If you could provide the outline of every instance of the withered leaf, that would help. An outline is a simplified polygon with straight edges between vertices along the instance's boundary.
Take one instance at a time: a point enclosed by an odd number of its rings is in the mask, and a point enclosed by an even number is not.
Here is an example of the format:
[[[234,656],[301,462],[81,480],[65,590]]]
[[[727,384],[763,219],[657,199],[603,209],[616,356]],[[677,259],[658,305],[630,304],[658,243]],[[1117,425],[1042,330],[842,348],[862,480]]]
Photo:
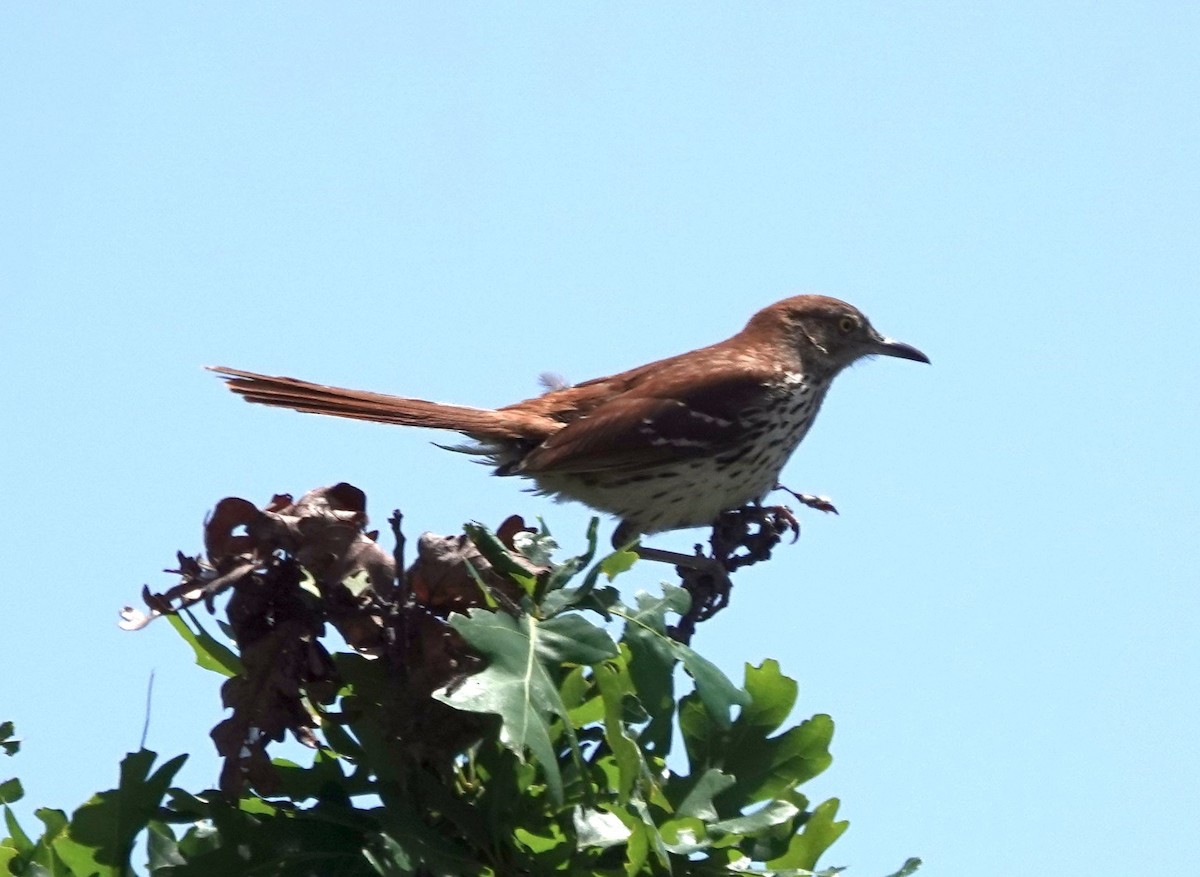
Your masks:
[[[466,612],[470,607],[485,607],[486,599],[471,572],[472,568],[486,584],[513,602],[520,600],[521,592],[512,582],[496,573],[469,537],[464,534],[449,537],[425,532],[418,540],[417,557],[407,573],[411,593],[417,602],[443,618],[454,612]]]
[[[238,496],[221,499],[204,523],[204,557],[177,556],[178,583],[161,593],[143,592],[147,613],[125,607],[121,624],[136,630],[155,618],[203,600],[212,612],[219,594],[228,593],[225,628],[237,644],[240,672],[224,681],[220,696],[230,714],[210,732],[223,763],[219,786],[232,799],[249,787],[268,795],[280,786],[267,749],[288,734],[307,746],[319,746],[323,715],[351,727],[360,713],[355,698],[380,703],[389,719],[384,734],[399,758],[427,764],[440,763],[478,739],[493,718],[461,711],[434,700],[431,693],[455,689],[483,667],[483,661],[443,619],[452,612],[483,605],[485,599],[471,571],[482,578],[491,593],[511,606],[524,596],[517,586],[495,571],[468,536],[421,536],[416,561],[407,572],[408,590],[397,586],[394,557],[367,531],[366,495],[345,482],[307,492],[296,501],[290,494],[276,494],[263,509]],[[498,530],[515,563],[536,576],[544,571],[516,550],[520,534],[537,532],[513,515]],[[321,639],[332,624],[358,655],[331,657]],[[375,666],[380,669],[359,679],[343,680],[339,667]],[[334,706],[340,692],[347,695],[340,707]],[[368,665],[343,663],[352,657]]]

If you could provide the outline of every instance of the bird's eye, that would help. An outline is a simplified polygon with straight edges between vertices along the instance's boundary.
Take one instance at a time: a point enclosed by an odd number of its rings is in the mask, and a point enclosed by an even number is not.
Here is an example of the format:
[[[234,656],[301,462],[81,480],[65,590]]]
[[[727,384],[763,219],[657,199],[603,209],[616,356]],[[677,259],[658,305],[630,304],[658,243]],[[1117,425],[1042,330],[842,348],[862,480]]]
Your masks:
[[[840,318],[838,326],[842,334],[848,334],[853,331],[858,327],[858,321],[852,316],[847,315]]]

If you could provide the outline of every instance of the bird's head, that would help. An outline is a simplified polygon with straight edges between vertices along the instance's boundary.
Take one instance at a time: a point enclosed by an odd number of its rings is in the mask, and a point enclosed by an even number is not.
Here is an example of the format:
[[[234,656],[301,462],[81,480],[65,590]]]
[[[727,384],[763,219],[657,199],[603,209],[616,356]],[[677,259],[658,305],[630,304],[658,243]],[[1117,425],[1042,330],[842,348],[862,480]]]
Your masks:
[[[834,298],[817,295],[802,295],[783,300],[760,311],[753,316],[746,329],[749,333],[765,333],[797,352],[805,369],[823,371],[832,376],[862,357],[882,355],[929,363],[928,357],[914,346],[885,337],[874,329],[865,315],[852,305]]]

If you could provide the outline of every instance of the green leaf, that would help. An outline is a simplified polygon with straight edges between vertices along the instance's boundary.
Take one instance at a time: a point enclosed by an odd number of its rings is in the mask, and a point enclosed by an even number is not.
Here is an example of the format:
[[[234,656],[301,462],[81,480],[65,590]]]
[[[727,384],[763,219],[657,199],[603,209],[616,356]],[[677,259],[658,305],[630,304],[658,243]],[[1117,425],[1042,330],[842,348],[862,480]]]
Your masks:
[[[369,812],[383,824],[386,833],[377,834],[378,846],[383,848],[376,860],[384,869],[377,868],[380,874],[410,877],[415,873],[430,873],[436,875],[472,875],[481,873],[480,864],[474,855],[445,834],[432,831],[408,801],[405,805],[376,809]]]
[[[573,614],[556,617],[537,623],[539,652],[553,665],[570,664],[593,665],[610,658],[616,657],[619,653],[617,646],[605,630],[590,623],[580,615]]]
[[[569,670],[559,688],[560,697],[569,714],[568,719],[576,729],[602,721],[604,716],[604,705],[587,667],[581,665]]]
[[[635,797],[631,802],[632,808],[641,823],[645,840],[649,852],[654,854],[661,866],[669,873],[671,869],[669,852],[659,829],[646,803],[640,798]]]
[[[801,869],[814,870],[819,858],[829,847],[848,827],[849,823],[845,821],[838,822],[834,821],[839,804],[838,799],[830,799],[817,806],[804,824],[802,831],[790,840],[786,854],[766,863],[770,869]]]
[[[569,840],[557,824],[551,823],[548,828],[549,833],[544,835],[537,834],[522,827],[517,827],[514,831],[514,839],[534,855],[542,856],[551,853],[569,843]]]
[[[640,557],[635,551],[627,550],[614,552],[601,559],[599,566],[600,570],[611,581],[621,574],[631,569]]]
[[[628,733],[623,721],[625,698],[634,696],[634,689],[624,660],[606,662],[593,669],[604,705],[604,735],[617,765],[619,779],[617,794],[618,801],[623,804],[627,802],[638,780],[648,774],[641,750]]]
[[[540,528],[535,532],[520,530],[513,534],[512,540],[515,552],[536,566],[548,568],[554,566],[553,557],[560,547],[543,520],[539,519]]]
[[[775,737],[751,741],[741,737],[732,743],[725,767],[739,778],[733,793],[750,803],[777,796],[819,775],[833,762],[829,749],[834,729],[833,720],[827,715],[819,714]],[[740,746],[754,746],[757,750],[757,756],[753,756]]]
[[[167,868],[186,864],[186,860],[180,852],[178,843],[171,828],[166,824],[158,820],[150,820],[147,825],[147,838],[148,866],[151,873]]]
[[[568,721],[576,728],[581,728],[603,720],[605,707],[602,697],[596,696],[568,710]]]
[[[18,852],[23,854],[31,852],[34,847],[34,843],[22,829],[16,819],[15,815],[8,806],[4,805],[4,814],[6,826],[12,845]]]
[[[620,817],[612,812],[577,806],[573,812],[573,820],[578,847],[582,849],[590,847],[605,848],[625,843],[631,835],[631,831]]]
[[[788,823],[800,814],[800,809],[787,800],[777,800],[753,813],[712,823],[707,829],[713,834],[756,835],[776,826]]]
[[[8,804],[18,802],[24,795],[24,791],[20,779],[13,778],[0,783],[0,804]]]
[[[448,689],[435,693],[435,698],[464,711],[499,714],[501,721],[501,741],[522,758],[527,749],[532,752],[545,773],[547,784],[556,802],[563,801],[562,779],[551,739],[550,722],[553,716],[562,717],[573,751],[578,749],[555,679],[562,664],[594,664],[616,655],[618,649],[606,632],[576,615],[559,616],[541,623],[527,614],[516,619],[505,613],[473,608],[468,615],[452,615],[449,624],[490,661],[483,672],[470,676],[453,690]]]
[[[568,672],[559,686],[560,695],[566,707],[573,710],[582,705],[594,697],[594,686],[586,673],[586,669],[583,665],[575,667]]]
[[[587,546],[584,553],[571,558],[561,564],[554,567],[548,579],[546,588],[548,593],[564,588],[566,583],[591,562],[596,550],[599,519],[594,516],[590,521],[586,536]]]
[[[257,797],[243,797],[237,803],[237,808],[240,812],[250,814],[271,816],[277,813],[279,808],[264,799]]]
[[[3,750],[5,754],[11,756],[16,754],[20,747],[20,740],[12,738],[15,732],[14,723],[10,721],[0,722],[0,750]]]
[[[180,851],[189,862],[201,861],[207,856],[219,853],[223,839],[222,835],[213,822],[205,820],[192,825],[180,839],[178,844]]]
[[[625,872],[628,877],[643,873],[643,868],[648,858],[650,847],[649,837],[651,832],[657,832],[652,826],[647,826],[635,813],[627,809],[623,808],[615,811],[615,815],[622,821],[629,833],[629,837],[625,845],[626,854],[625,859]]]
[[[678,611],[678,596],[674,606],[667,597],[655,598],[643,591],[636,594],[637,610],[630,610],[633,620],[627,619],[621,642],[630,650],[629,671],[638,698],[650,717],[649,723],[640,733],[640,746],[664,758],[669,751],[674,731],[673,724],[675,713],[674,672],[678,658],[666,634],[666,611]],[[683,592],[683,612],[687,609],[687,594]]]
[[[474,805],[483,817],[486,831],[495,837],[504,837],[511,833],[513,824],[534,823],[537,819],[527,819],[524,814],[530,809],[540,812],[546,809],[548,797],[544,786],[537,784],[538,770],[533,764],[522,761],[493,735],[469,755],[466,770],[471,789],[478,792]]]
[[[915,857],[910,857],[905,862],[900,869],[887,877],[909,877],[918,870],[922,863],[922,859]]]
[[[607,556],[591,568],[580,586],[567,589],[564,584],[590,562],[595,552],[598,519],[593,518],[588,531],[588,548],[584,554],[571,559],[553,571],[548,579],[545,598],[541,600],[539,608],[543,617],[550,617],[573,607],[585,605],[601,613],[607,620],[609,608],[617,602],[619,595],[613,588],[601,588],[598,592],[595,588],[601,574],[608,574],[609,581],[629,566],[623,566],[625,560],[616,556],[627,553],[620,552]]]
[[[134,839],[155,815],[174,776],[186,759],[187,755],[180,755],[168,761],[151,774],[151,768],[157,755],[148,749],[128,754],[121,762],[119,788],[100,793],[75,811],[71,819],[69,832],[71,839],[86,847],[94,848],[95,862],[127,869]]]
[[[693,679],[697,694],[719,728],[730,728],[732,708],[749,702],[749,695],[735,685],[711,662],[689,647],[670,638],[665,629],[666,612],[682,613],[687,611],[690,601],[686,591],[676,586],[664,585],[662,598],[655,598],[642,592],[636,596],[638,607],[635,611],[620,605],[613,612],[627,621],[623,640],[629,644],[632,653],[631,668],[635,680],[646,687],[644,705],[653,718],[659,717],[664,694],[666,670],[678,660]],[[660,746],[667,731],[660,719],[659,726],[648,729],[649,737]],[[646,667],[635,670],[640,660]],[[644,696],[641,684],[638,688],[639,697]],[[656,746],[656,753],[663,754],[662,750]]]
[[[595,565],[588,573],[583,584],[573,588],[565,588],[548,593],[538,606],[538,611],[541,617],[548,618],[573,608],[585,608],[597,612],[607,621],[611,619],[611,608],[620,602],[619,590],[611,586],[595,588],[599,575],[599,566]]]
[[[382,877],[411,877],[416,871],[416,862],[398,842],[386,834],[380,834],[374,837],[368,838],[367,845],[363,850],[363,856],[371,867]]]
[[[50,840],[54,852],[72,875],[89,875],[89,877],[122,877],[130,871],[112,865],[102,864],[96,860],[97,850],[73,840],[65,831],[52,835],[48,831],[43,840]]]
[[[168,789],[166,796],[167,800],[167,806],[171,813],[172,817],[171,821],[177,823],[195,823],[207,820],[211,817],[210,803],[206,798],[176,787]],[[206,794],[210,796],[218,793],[210,791]]]
[[[232,650],[209,634],[190,611],[184,610],[197,630],[192,630],[179,614],[170,614],[166,616],[170,624],[192,648],[195,654],[196,664],[201,667],[228,677],[240,675],[243,671],[241,660]]]
[[[365,777],[347,777],[342,770],[342,760],[327,750],[316,752],[311,766],[305,767],[283,759],[272,760],[280,785],[278,793],[284,795],[294,803],[324,796],[336,795],[346,799],[353,795],[370,793],[371,788]]]
[[[739,716],[738,725],[758,729],[764,736],[777,729],[789,715],[795,703],[798,691],[798,685],[795,680],[783,675],[776,660],[767,658],[760,666],[745,665],[745,688],[751,699],[743,708]]]
[[[752,700],[742,710],[728,734],[708,743],[720,751],[720,766],[737,777],[736,785],[721,799],[725,812],[779,796],[820,774],[833,762],[829,750],[834,729],[833,720],[827,715],[819,714],[773,737],[767,736],[781,725],[795,703],[797,686],[795,681],[781,674],[777,662],[768,659],[761,667],[746,666],[745,686]]]
[[[45,828],[44,837],[51,838],[61,832],[66,828],[68,821],[65,812],[51,808],[39,808],[34,811],[35,816],[42,822]]]
[[[713,802],[714,797],[734,784],[736,778],[716,769],[709,769],[703,773],[690,789],[684,800],[680,802],[676,809],[681,816],[694,816],[706,822],[718,820],[718,814]]]
[[[91,875],[98,870],[91,868],[77,872],[69,868],[54,848],[58,840],[63,839],[67,821],[65,813],[48,808],[40,808],[34,813],[45,827],[42,835],[33,846],[22,874],[49,875],[53,877],[68,877],[74,873]],[[101,877],[110,877],[102,872]]]
[[[711,716],[719,727],[726,728],[730,727],[732,707],[742,705],[747,699],[744,691],[733,684],[716,665],[683,644],[676,643],[676,650],[684,667],[695,683],[696,692]]]
[[[774,662],[768,662],[761,668],[747,667],[747,691],[753,699],[743,709],[729,730],[721,730],[713,720],[709,710],[701,708],[696,695],[688,695],[680,704],[679,725],[693,775],[708,768],[718,768],[736,777],[735,783],[715,799],[716,810],[726,815],[741,812],[748,806],[761,801],[784,797],[798,786],[824,771],[832,761],[829,748],[833,732],[833,722],[827,715],[818,715],[773,737],[767,736],[790,710],[795,698],[795,682],[780,674]],[[679,795],[678,787],[687,788],[686,781],[672,782],[674,797]]]
[[[537,578],[515,560],[506,547],[492,532],[479,523],[472,522],[464,525],[464,530],[495,572],[504,576],[519,587],[529,596],[533,596],[537,583]]]
[[[7,874],[11,873],[10,865],[20,854],[16,848],[0,842],[0,874]]]
[[[683,816],[665,822],[660,829],[663,845],[669,851],[677,855],[687,856],[705,849],[711,845],[706,832],[704,823],[699,817]]]

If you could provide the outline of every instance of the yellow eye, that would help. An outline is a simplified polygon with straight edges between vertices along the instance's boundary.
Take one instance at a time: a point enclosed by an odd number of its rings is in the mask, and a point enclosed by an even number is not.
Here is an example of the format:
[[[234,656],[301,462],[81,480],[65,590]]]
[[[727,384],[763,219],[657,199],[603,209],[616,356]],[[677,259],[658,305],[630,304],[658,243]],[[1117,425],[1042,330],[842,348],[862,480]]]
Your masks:
[[[848,334],[853,331],[858,327],[858,321],[852,316],[847,315],[840,318],[838,326],[842,334]]]

